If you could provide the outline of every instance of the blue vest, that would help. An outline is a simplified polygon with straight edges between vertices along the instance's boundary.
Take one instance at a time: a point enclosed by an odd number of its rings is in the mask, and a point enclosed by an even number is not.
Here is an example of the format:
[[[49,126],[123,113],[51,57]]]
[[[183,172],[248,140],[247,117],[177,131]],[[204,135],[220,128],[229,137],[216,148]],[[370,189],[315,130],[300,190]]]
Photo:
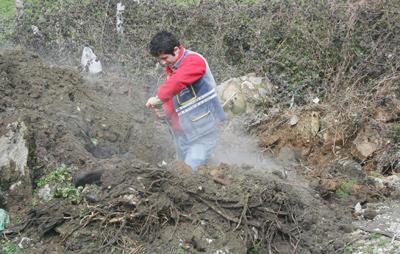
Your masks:
[[[174,64],[173,68],[177,70],[185,57],[190,54],[196,54],[203,58],[206,64],[206,72],[201,78],[180,92],[180,93],[173,97],[174,108],[178,115],[180,125],[188,141],[192,141],[216,129],[218,123],[225,119],[225,115],[216,91],[216,84],[207,62],[201,55],[193,51],[185,50],[185,51],[181,58]]]

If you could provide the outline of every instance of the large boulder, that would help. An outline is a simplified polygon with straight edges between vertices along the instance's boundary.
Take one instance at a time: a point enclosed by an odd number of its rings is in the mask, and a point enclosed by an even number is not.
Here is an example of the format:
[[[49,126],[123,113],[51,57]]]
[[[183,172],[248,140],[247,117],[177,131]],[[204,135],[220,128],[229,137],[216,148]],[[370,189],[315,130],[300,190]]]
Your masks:
[[[253,73],[237,78],[232,78],[222,83],[217,87],[218,93],[224,107],[225,112],[229,115],[236,115],[246,113],[254,113],[256,104],[265,100],[272,94],[272,84],[267,77],[258,77]]]
[[[28,197],[30,197],[32,192],[32,187],[30,173],[27,163],[29,150],[26,140],[27,134],[27,128],[24,122],[17,121],[8,124],[3,132],[4,134],[0,136],[0,191],[2,194],[1,202],[0,206],[4,207],[14,205]]]

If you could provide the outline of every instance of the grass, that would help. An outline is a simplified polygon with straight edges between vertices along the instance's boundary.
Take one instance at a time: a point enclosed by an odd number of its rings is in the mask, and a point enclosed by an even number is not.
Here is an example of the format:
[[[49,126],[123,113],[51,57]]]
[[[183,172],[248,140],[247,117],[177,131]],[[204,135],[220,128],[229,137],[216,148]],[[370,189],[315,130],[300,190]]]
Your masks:
[[[53,196],[55,198],[64,198],[69,200],[74,203],[79,203],[81,200],[80,190],[74,187],[72,183],[72,177],[67,167],[63,164],[52,171],[48,174],[42,177],[38,180],[36,182],[37,187],[40,188],[48,184],[54,189]]]
[[[0,0],[0,43],[2,43],[6,42],[10,35],[14,33],[15,27],[15,14],[16,16],[15,0]]]
[[[21,254],[22,252],[22,251],[16,244],[9,241],[3,240],[1,242],[0,253],[3,254]]]
[[[15,5],[15,0],[0,0],[0,16],[6,19],[14,17],[16,12]]]
[[[375,177],[380,177],[381,175],[381,173],[377,171],[371,171],[367,174],[370,176]]]
[[[201,2],[201,0],[162,0],[160,1],[166,4],[175,4],[179,6],[187,6],[185,7],[198,6]],[[215,2],[219,2],[227,4],[255,4],[261,2],[260,0],[218,0]]]
[[[349,180],[342,183],[338,189],[336,190],[336,194],[339,198],[344,199],[348,198],[350,195],[350,188],[358,183],[358,181],[354,179]]]

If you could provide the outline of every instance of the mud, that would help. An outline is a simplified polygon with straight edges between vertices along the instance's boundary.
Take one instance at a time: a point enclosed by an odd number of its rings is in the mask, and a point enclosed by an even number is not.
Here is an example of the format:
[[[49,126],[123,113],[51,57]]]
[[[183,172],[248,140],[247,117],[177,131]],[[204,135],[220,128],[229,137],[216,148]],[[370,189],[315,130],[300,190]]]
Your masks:
[[[18,120],[24,122],[28,129],[27,141],[29,149],[28,163],[33,190],[38,179],[62,163],[69,166],[75,176],[81,172],[102,172],[101,177],[93,175],[98,185],[89,185],[90,181],[81,183],[89,193],[81,203],[76,204],[64,199],[55,199],[49,202],[33,200],[27,194],[23,204],[4,207],[10,212],[13,223],[6,231],[8,238],[28,237],[32,241],[28,248],[29,253],[177,253],[180,249],[188,253],[245,253],[250,250],[259,253],[332,253],[343,246],[346,240],[345,231],[350,212],[324,200],[300,177],[295,177],[295,168],[287,168],[290,175],[269,173],[275,171],[283,171],[283,165],[268,156],[267,163],[249,166],[242,160],[235,161],[236,166],[223,163],[216,158],[214,166],[210,166],[195,174],[182,174],[177,172],[173,162],[172,141],[166,126],[156,121],[153,115],[144,108],[144,99],[154,90],[148,82],[156,82],[156,78],[140,79],[132,75],[122,75],[117,72],[104,73],[101,77],[85,78],[76,69],[50,66],[42,62],[37,55],[18,50],[0,52],[0,66],[1,80],[0,133],[4,133],[7,124]],[[214,175],[221,175],[230,180],[226,182],[215,181]],[[167,161],[167,166],[159,167],[161,161]]]

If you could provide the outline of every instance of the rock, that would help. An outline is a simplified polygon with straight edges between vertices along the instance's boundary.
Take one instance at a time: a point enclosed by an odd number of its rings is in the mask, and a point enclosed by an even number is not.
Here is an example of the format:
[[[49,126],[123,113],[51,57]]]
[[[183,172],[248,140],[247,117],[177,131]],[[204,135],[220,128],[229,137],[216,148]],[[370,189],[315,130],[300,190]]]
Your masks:
[[[363,214],[364,218],[368,220],[372,220],[378,215],[377,211],[376,211],[373,209],[367,208],[364,212]]]
[[[258,77],[253,73],[248,74],[248,75],[237,78],[233,78],[226,81],[217,87],[218,94],[224,106],[225,111],[234,115],[239,114],[246,113],[250,113],[254,112],[256,105],[257,101],[264,100],[267,95],[272,93],[272,85],[268,78],[264,77]]]
[[[233,81],[231,81],[226,87],[222,95],[222,100],[224,107],[224,109],[231,112],[236,115],[236,114],[240,114],[245,112],[246,110],[246,102],[244,97],[240,89],[237,84]]]
[[[23,200],[25,201],[31,197],[32,193],[32,187],[29,169],[27,165],[29,151],[28,148],[29,146],[26,141],[26,137],[28,136],[28,129],[23,122],[16,121],[11,123],[6,126],[6,134],[0,137],[0,186],[5,195],[2,198],[2,203],[5,203],[10,206],[18,203]]]
[[[361,160],[364,160],[372,156],[374,152],[378,150],[385,142],[376,128],[374,128],[371,126],[367,125],[359,132],[357,136],[353,142],[353,145],[351,151],[352,155]]]
[[[27,132],[27,128],[23,122],[15,122],[8,125],[7,128],[9,130],[6,135],[0,137],[0,168],[6,166],[10,165],[12,162],[15,163],[16,169],[21,175],[25,175],[27,170],[27,166],[28,150],[27,145],[25,139]]]
[[[350,233],[354,231],[355,229],[355,227],[353,225],[349,224],[343,224],[339,226],[339,229],[343,231],[345,233]]]
[[[400,179],[398,175],[393,175],[386,177],[384,180],[384,181],[388,187],[392,188],[396,190],[400,190]]]
[[[338,167],[339,165],[338,170],[339,172],[346,175],[347,176],[360,179],[364,179],[366,176],[366,175],[363,170],[361,165],[355,161],[350,159],[345,158],[337,161]]]
[[[39,189],[38,194],[39,198],[42,199],[42,200],[47,202],[47,201],[51,200],[51,199],[53,195],[50,187],[49,184],[44,185],[42,188]]]
[[[33,240],[27,237],[22,237],[18,244],[18,247],[21,249],[25,249],[30,247],[32,241]]]
[[[360,203],[359,202],[355,205],[354,209],[354,213],[361,214],[363,213],[363,209]]]
[[[199,226],[193,230],[192,242],[194,249],[200,252],[204,252],[209,244],[206,239],[204,229],[200,226]]]
[[[395,120],[397,117],[394,113],[387,108],[379,107],[377,107],[374,111],[374,119],[386,123]]]
[[[85,200],[90,203],[96,203],[100,201],[100,190],[98,186],[93,184],[91,185],[87,185],[82,191],[82,195]]]
[[[289,122],[288,122],[290,126],[293,126],[297,124],[299,120],[299,117],[297,115],[293,115],[289,118]]]
[[[263,80],[263,78],[261,77],[252,77],[252,76],[248,78],[249,82],[250,82],[255,85],[257,86],[262,84]]]
[[[367,183],[375,186],[381,188],[385,187],[384,182],[384,180],[380,178],[376,177],[369,176],[367,179]]]

